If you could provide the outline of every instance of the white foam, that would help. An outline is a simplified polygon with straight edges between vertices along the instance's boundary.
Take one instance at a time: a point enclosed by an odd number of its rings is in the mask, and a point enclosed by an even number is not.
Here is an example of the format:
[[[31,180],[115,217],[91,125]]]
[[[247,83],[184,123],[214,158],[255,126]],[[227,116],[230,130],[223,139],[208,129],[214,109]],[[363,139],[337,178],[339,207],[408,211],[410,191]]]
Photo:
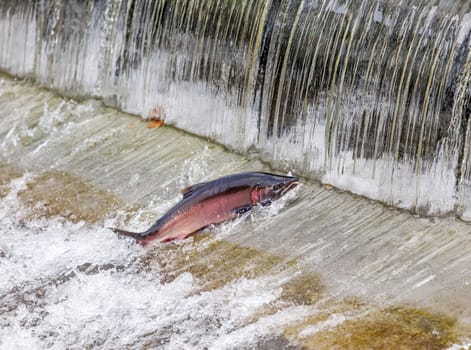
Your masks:
[[[454,344],[447,348],[447,350],[463,350],[470,349],[471,347],[471,341],[467,340],[466,340],[462,343]]]
[[[256,322],[235,330],[230,333],[221,335],[221,336],[214,340],[209,349],[215,350],[220,349],[227,349],[242,348],[254,342],[265,335],[269,335],[280,331],[284,326],[299,320],[313,313],[313,309],[305,306],[297,306],[284,309],[272,315],[266,316],[261,318]]]
[[[2,227],[6,228],[2,235],[2,240],[0,248],[6,257],[0,266],[0,273],[3,277],[0,291],[5,292],[17,285],[36,280],[40,281],[59,274],[65,273],[87,263],[96,265],[122,262],[139,252],[134,248],[129,246],[125,241],[119,240],[109,230],[80,222],[75,224],[58,217],[50,219],[40,219],[18,223],[23,216],[27,216],[27,209],[23,207],[16,196],[17,191],[26,189],[26,183],[32,179],[32,174],[27,174],[22,177],[11,182],[11,191],[0,203],[0,218]]]
[[[26,184],[34,175],[28,174],[12,181],[10,193],[0,201],[0,226],[7,228],[2,236],[0,263],[0,273],[2,280],[0,287],[0,307],[7,308],[0,319],[0,347],[7,349],[42,349],[85,348],[93,345],[103,349],[155,347],[166,349],[199,348],[210,347],[214,344],[230,344],[238,339],[247,338],[247,333],[252,328],[245,328],[248,320],[278,298],[281,292],[279,285],[283,279],[271,275],[253,279],[241,278],[217,289],[196,294],[200,283],[188,272],[181,273],[170,283],[161,283],[162,276],[158,266],[144,268],[136,261],[146,250],[137,245],[121,239],[100,225],[80,223],[74,224],[56,216],[45,220],[30,219],[19,225],[18,220],[30,211],[17,199],[17,191],[26,188]],[[275,328],[290,321],[302,317],[302,313],[287,310],[257,324],[256,336],[270,335]]]

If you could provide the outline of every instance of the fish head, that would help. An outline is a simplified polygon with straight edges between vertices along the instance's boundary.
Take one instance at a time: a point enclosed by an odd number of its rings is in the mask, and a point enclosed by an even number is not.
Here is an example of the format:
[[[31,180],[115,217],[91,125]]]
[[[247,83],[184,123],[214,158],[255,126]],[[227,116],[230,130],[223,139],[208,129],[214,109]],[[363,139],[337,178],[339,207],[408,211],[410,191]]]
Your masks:
[[[252,205],[261,205],[263,206],[271,204],[271,202],[280,198],[288,192],[296,187],[299,183],[298,177],[278,175],[265,173],[259,173],[260,177],[257,182],[252,188],[251,195]]]

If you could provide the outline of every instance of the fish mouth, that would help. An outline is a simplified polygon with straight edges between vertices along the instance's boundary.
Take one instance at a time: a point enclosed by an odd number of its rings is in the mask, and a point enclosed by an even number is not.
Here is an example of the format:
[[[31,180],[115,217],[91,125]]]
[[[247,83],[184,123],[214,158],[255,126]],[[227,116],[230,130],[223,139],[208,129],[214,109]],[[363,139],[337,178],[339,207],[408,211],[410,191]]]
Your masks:
[[[300,183],[298,179],[296,178],[291,181],[285,184],[281,191],[281,196],[285,195],[285,194],[293,189],[298,186],[299,182]]]

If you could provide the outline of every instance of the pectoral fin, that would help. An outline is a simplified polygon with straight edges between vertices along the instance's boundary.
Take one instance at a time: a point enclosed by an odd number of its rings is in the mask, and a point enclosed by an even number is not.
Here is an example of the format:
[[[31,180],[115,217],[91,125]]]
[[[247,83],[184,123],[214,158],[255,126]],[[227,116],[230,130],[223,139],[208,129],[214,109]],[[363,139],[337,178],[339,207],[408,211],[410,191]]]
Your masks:
[[[243,206],[233,209],[234,216],[238,216],[242,215],[247,212],[251,210],[253,206],[251,205],[245,205],[247,206]]]

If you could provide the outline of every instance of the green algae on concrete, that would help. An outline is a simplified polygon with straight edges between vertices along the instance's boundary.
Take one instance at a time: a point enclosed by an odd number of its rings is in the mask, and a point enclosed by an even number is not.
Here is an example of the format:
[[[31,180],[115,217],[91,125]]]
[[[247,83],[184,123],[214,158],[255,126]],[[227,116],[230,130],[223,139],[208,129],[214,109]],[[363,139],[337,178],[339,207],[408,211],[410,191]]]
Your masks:
[[[432,350],[445,349],[458,342],[460,330],[455,320],[444,315],[431,313],[420,309],[403,307],[394,307],[370,311],[363,306],[356,310],[348,311],[348,302],[341,308],[342,302],[338,303],[339,310],[332,309],[328,312],[304,319],[299,323],[288,326],[285,330],[286,337],[299,344],[305,349],[417,349],[428,349]],[[328,326],[328,319],[337,314],[341,320]],[[342,319],[342,315],[350,315]]]
[[[23,203],[31,208],[28,218],[40,218],[58,216],[63,217],[68,220],[75,223],[80,221],[84,221],[88,223],[95,223],[101,221],[108,216],[112,215],[113,211],[125,205],[116,197],[107,191],[100,190],[72,175],[67,173],[52,170],[43,173],[27,184],[27,189],[19,191],[18,196]]]
[[[459,331],[455,320],[446,316],[412,308],[394,307],[379,310],[370,305],[355,298],[326,299],[324,294],[325,288],[319,275],[302,268],[296,261],[217,239],[206,233],[202,233],[178,244],[160,244],[155,246],[144,259],[146,265],[156,263],[160,265],[164,283],[172,280],[182,273],[188,272],[199,281],[200,287],[196,292],[215,290],[241,278],[254,278],[269,275],[284,277],[292,273],[292,277],[280,284],[282,290],[279,298],[258,310],[246,320],[246,324],[254,323],[287,307],[303,305],[307,307],[314,306],[319,309],[310,316],[288,325],[280,337],[286,338],[289,345],[301,349],[444,349],[459,341]],[[331,326],[325,326],[336,314],[341,321]]]
[[[301,274],[297,275],[282,285],[283,290],[280,299],[284,301],[292,303],[296,305],[312,305],[317,303],[320,299],[325,289],[321,280],[321,276],[312,272],[304,271]]]
[[[280,274],[279,277],[286,276],[290,276],[287,280],[280,285],[281,289],[281,294],[277,299],[270,303],[250,317],[247,323],[255,323],[264,318],[273,315],[282,310],[294,306],[301,306],[299,305],[309,306],[314,305],[320,302],[325,290],[325,287],[319,274],[315,273],[293,261],[293,264]],[[285,335],[277,335],[280,337],[285,338]]]
[[[220,288],[229,283],[241,278],[252,279],[269,273],[274,269],[280,271],[293,265],[294,261],[283,257],[260,251],[223,240],[216,239],[206,233],[199,233],[186,241],[175,244],[159,244],[145,258],[146,264],[156,262],[163,268],[166,282],[170,281],[183,272],[189,272],[201,282],[201,291],[208,291]]]

